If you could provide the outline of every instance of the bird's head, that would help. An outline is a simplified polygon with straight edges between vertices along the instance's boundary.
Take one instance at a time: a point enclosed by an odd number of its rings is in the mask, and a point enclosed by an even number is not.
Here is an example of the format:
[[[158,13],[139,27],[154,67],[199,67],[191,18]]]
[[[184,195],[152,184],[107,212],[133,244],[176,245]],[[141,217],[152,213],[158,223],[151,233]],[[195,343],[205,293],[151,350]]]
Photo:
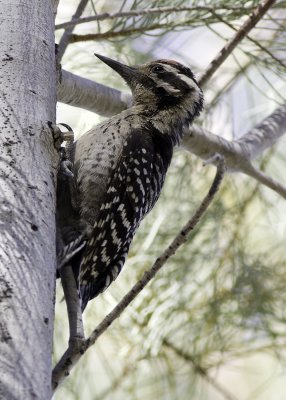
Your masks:
[[[203,93],[199,86],[191,69],[175,61],[162,59],[150,62],[139,66],[131,67],[109,58],[101,55],[95,54],[98,58],[118,73],[126,82],[132,91],[134,104],[144,105],[147,109],[154,110],[166,110],[175,108],[182,111],[187,115],[187,122],[191,122],[193,118],[199,114],[203,106]]]

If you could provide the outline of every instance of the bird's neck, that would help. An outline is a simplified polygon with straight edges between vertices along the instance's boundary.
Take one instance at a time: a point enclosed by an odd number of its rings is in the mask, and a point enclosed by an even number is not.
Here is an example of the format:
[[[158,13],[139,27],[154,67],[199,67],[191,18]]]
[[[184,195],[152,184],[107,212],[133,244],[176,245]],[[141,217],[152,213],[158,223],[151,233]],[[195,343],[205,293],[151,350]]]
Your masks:
[[[137,109],[140,108],[142,113],[148,121],[148,125],[152,127],[163,135],[168,135],[174,145],[179,144],[181,139],[184,125],[185,126],[192,122],[193,117],[189,109],[188,109],[181,104],[179,105],[170,107],[146,106],[143,107],[138,105],[133,107]]]

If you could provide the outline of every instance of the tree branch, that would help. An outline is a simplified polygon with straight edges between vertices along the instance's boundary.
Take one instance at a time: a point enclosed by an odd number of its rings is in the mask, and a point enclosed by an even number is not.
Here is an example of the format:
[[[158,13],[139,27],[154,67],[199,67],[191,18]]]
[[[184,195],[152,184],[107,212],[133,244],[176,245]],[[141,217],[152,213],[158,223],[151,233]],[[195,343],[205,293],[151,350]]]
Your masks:
[[[215,57],[199,80],[200,85],[204,86],[205,84],[213,75],[221,65],[232,52],[237,45],[244,39],[251,30],[264,15],[275,2],[275,0],[263,0],[258,6],[250,15],[249,17],[243,24],[235,34],[226,44],[222,49],[219,54]]]
[[[281,66],[281,67],[286,68],[286,65],[277,57],[264,46],[257,40],[253,38],[248,35],[246,35],[247,39],[251,42],[255,44],[258,48],[270,56],[275,62]],[[233,30],[237,32],[238,31],[232,24],[227,21],[217,13],[214,10],[214,14],[217,18],[220,21],[226,25]]]
[[[281,136],[286,133],[286,104],[284,104],[267,117],[238,140],[232,142],[227,140],[204,129],[194,125],[186,130],[183,138],[182,147],[194,154],[203,159],[208,159],[214,152],[218,152],[224,156],[228,171],[238,171],[250,176],[259,182],[273,190],[286,199],[286,187],[279,182],[268,176],[256,168],[251,164],[251,160],[262,154],[264,150],[274,145]]]
[[[105,13],[89,17],[74,19],[70,21],[56,25],[55,28],[56,30],[61,29],[65,29],[77,25],[90,22],[96,21],[111,20],[119,18],[126,18],[133,17],[154,15],[158,14],[161,15],[165,13],[193,12],[200,11],[213,13],[214,12],[225,11],[229,11],[241,13],[242,11],[245,13],[249,11],[253,10],[253,7],[244,7],[230,6],[224,5],[220,7],[210,6],[204,6],[182,7],[161,7],[145,9],[137,10],[133,10],[122,12],[117,12],[112,14],[108,13]]]
[[[61,81],[58,86],[57,92],[58,100],[66,104],[85,109],[96,113],[102,116],[112,116],[131,106],[132,98],[128,93],[121,92],[118,90],[81,77],[64,70],[62,70]]]
[[[74,25],[72,26],[67,28],[63,34],[59,43],[57,56],[58,58],[58,63],[61,60],[67,47],[70,42],[72,34],[73,28],[74,30]],[[77,19],[80,17],[84,10],[89,0],[81,0],[79,4],[75,13],[72,18],[72,21]]]
[[[233,171],[245,172],[245,163],[250,163],[250,160],[255,158],[262,154],[264,150],[274,145],[277,141],[286,131],[286,104],[284,104],[276,109],[276,110],[244,135],[239,140],[233,141],[227,140],[200,127],[193,125],[185,130],[183,138],[182,147],[194,154],[203,159],[208,159],[214,152],[218,152],[225,157],[227,168]]]
[[[219,188],[224,175],[225,167],[224,160],[221,156],[217,156],[217,171],[214,179],[209,191],[193,216],[173,240],[166,250],[159,256],[151,268],[145,272],[143,276],[113,309],[103,320],[92,333],[89,338],[79,343],[77,342],[75,346],[70,345],[68,349],[61,359],[55,367],[53,373],[53,389],[57,388],[58,386],[70,372],[72,368],[83,354],[87,351],[110,325],[115,321],[157,273],[176,252],[183,244],[187,242],[189,233],[195,228],[205,213],[208,207],[212,201]]]
[[[234,49],[244,38],[248,33],[264,15],[267,11],[275,2],[275,0],[264,0],[250,15],[249,17],[237,32],[232,39],[231,38],[218,55],[211,63],[209,67],[199,81],[202,86],[204,85]],[[74,43],[84,41],[98,40],[113,39],[119,37],[123,37],[146,32],[158,29],[171,29],[188,25],[194,22],[193,20],[187,19],[186,20],[172,23],[162,23],[158,22],[148,26],[133,27],[123,30],[102,32],[92,34],[78,35],[74,34],[70,35],[70,42]],[[144,10],[147,15],[149,10]],[[211,12],[211,7],[207,10]]]
[[[248,157],[252,159],[263,153],[264,150],[274,145],[277,141],[286,131],[286,103],[285,103],[279,107],[271,114],[235,142],[244,147],[244,152]]]
[[[159,29],[163,29],[170,30],[180,27],[186,26],[191,24],[195,21],[189,20],[179,21],[181,22],[167,23],[162,23],[158,22],[148,26],[131,27],[126,29],[121,29],[117,31],[110,30],[105,32],[101,32],[90,34],[81,34],[83,35],[72,34],[70,40],[71,43],[74,43],[90,41],[97,41],[109,39],[115,39],[119,37],[130,37],[131,35],[140,34],[151,31]]]
[[[253,178],[257,181],[271,189],[281,196],[286,199],[286,186],[275,180],[257,168],[255,168],[252,164],[248,163],[250,164],[246,165],[244,171],[240,171],[247,175],[252,177]]]

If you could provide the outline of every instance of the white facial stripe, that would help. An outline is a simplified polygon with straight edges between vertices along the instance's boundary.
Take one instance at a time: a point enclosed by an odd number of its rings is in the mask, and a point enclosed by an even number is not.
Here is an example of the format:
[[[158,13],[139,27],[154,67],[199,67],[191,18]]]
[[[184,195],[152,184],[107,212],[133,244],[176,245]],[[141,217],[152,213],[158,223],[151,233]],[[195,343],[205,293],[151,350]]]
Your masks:
[[[183,74],[179,73],[180,79],[187,83],[187,85],[190,87],[194,87],[192,88],[198,89],[198,87],[196,83],[190,78]]]
[[[157,87],[161,87],[165,89],[168,93],[173,94],[180,93],[180,90],[179,90],[175,88],[171,85],[166,82],[159,79],[157,79]]]
[[[157,78],[157,83],[158,81],[157,87],[161,87],[165,89],[168,93],[173,94],[177,94],[181,91],[175,88],[171,85],[166,82],[161,80]],[[158,63],[163,66],[165,71],[173,73],[177,75],[178,74],[178,70],[170,65],[169,65],[162,63]]]
[[[187,76],[182,73],[176,68],[171,65],[170,65],[163,63],[157,63],[161,65],[162,65],[165,71],[176,74],[176,75],[190,87],[195,89],[193,93],[192,92],[192,97],[193,101],[199,101],[199,100],[201,96],[201,91],[199,87],[193,80],[193,79]],[[157,86],[157,87],[161,87],[165,89],[170,95],[175,95],[181,93],[180,90],[175,88],[170,84],[162,80],[157,76],[156,80]]]
[[[190,87],[192,87],[196,89],[197,92],[198,88],[198,85],[189,77],[181,73],[174,67],[170,65],[161,63],[159,64],[162,65],[164,67],[165,71],[173,73],[177,75],[182,80]],[[169,85],[167,85],[172,87],[171,88],[171,90],[170,90],[162,84],[163,85],[157,85],[163,87],[170,93],[174,93],[174,94],[179,92],[179,90],[178,90]]]

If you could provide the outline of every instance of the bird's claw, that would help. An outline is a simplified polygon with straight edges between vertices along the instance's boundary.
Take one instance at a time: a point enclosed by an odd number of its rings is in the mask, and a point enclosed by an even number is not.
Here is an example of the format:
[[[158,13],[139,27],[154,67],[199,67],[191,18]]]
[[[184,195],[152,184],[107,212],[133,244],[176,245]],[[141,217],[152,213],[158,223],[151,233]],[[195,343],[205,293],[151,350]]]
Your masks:
[[[65,147],[61,147],[60,149],[61,157],[60,162],[59,175],[63,178],[67,178],[72,179],[74,178],[73,169],[73,163],[68,159],[66,155],[66,151]]]
[[[50,121],[49,120],[48,125],[52,132],[54,141],[54,145],[57,150],[60,151],[62,143],[66,141],[72,143],[74,140],[74,133],[71,127],[68,125],[64,123],[54,124]],[[60,127],[62,126],[67,129],[66,131],[62,131]]]
[[[73,165],[71,161],[67,160],[62,160],[60,163],[60,168],[59,173],[64,176],[72,179],[73,177],[74,179],[74,175],[72,171],[73,169]]]

